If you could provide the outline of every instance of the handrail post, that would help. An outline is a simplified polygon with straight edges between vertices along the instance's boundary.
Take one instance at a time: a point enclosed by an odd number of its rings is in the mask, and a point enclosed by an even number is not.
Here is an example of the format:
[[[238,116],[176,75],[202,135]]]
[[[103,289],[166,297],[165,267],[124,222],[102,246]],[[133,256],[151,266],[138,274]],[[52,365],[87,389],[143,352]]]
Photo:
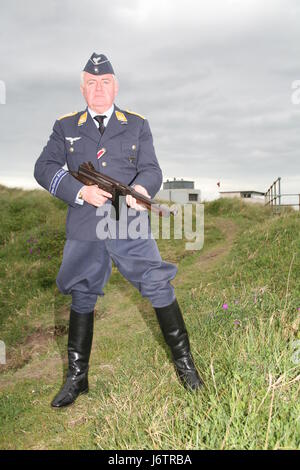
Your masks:
[[[273,186],[274,182],[271,186],[271,206],[273,210]]]

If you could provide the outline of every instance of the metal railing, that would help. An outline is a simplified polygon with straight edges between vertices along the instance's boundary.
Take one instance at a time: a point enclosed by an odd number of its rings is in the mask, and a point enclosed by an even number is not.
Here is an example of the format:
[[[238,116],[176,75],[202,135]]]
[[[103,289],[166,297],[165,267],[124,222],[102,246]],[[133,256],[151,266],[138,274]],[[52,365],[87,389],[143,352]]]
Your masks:
[[[282,207],[296,207],[300,212],[300,194],[281,194],[281,179],[279,176],[272,184],[266,192],[265,195],[265,205],[271,206],[274,211],[279,212]],[[297,202],[282,203],[283,199],[288,198],[286,197],[293,198],[297,198]]]

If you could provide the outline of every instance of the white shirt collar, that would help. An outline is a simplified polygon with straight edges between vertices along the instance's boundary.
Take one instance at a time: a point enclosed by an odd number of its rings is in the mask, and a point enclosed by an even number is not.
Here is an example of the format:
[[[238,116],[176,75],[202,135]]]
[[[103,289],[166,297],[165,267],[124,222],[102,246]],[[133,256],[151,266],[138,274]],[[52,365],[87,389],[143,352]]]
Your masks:
[[[107,126],[108,122],[112,115],[114,111],[114,103],[110,108],[103,113],[101,113],[100,115],[103,115],[108,116],[104,119],[103,123],[105,127]],[[95,116],[100,114],[90,108],[88,106],[88,110],[92,118]],[[93,119],[94,122],[97,128],[99,127],[99,124]]]

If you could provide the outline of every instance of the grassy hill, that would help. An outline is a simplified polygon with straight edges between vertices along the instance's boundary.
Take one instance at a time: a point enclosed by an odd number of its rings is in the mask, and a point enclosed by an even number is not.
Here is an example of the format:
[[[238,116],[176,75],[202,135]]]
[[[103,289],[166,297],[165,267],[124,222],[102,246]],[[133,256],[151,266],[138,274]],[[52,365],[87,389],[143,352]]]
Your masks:
[[[237,200],[218,200],[205,204],[205,243],[202,251],[184,251],[185,240],[157,240],[163,258],[178,265],[178,273],[173,283],[188,327],[194,358],[206,385],[202,392],[195,394],[185,391],[178,382],[151,305],[114,268],[103,298],[97,302],[95,329],[90,365],[90,393],[79,398],[73,406],[62,410],[52,410],[49,403],[60,387],[66,370],[66,351],[70,297],[59,293],[55,281],[61,261],[65,237],[66,205],[44,192],[15,190],[0,186],[0,339],[5,341],[7,350],[7,365],[0,365],[0,448],[8,449],[283,449],[300,447],[299,419],[300,343],[298,330],[300,317],[300,255],[300,218],[298,213],[289,211],[275,217],[266,207],[247,205]]]

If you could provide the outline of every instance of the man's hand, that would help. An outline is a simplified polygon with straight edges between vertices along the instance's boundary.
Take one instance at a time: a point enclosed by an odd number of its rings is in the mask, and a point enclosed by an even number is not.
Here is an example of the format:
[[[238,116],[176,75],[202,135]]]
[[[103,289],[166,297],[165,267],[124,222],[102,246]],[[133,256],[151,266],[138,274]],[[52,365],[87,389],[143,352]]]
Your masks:
[[[126,202],[128,206],[136,210],[141,210],[139,211],[146,210],[147,210],[147,208],[139,204],[137,204],[136,200],[133,196],[129,195],[127,195],[126,198]],[[151,198],[146,189],[143,186],[136,184],[133,189],[137,192],[138,192],[145,196],[149,198]]]
[[[84,186],[81,191],[82,196],[83,200],[92,205],[96,207],[98,207],[104,205],[108,198],[111,198],[112,196],[111,194],[101,189],[96,185],[91,185],[93,186]]]

